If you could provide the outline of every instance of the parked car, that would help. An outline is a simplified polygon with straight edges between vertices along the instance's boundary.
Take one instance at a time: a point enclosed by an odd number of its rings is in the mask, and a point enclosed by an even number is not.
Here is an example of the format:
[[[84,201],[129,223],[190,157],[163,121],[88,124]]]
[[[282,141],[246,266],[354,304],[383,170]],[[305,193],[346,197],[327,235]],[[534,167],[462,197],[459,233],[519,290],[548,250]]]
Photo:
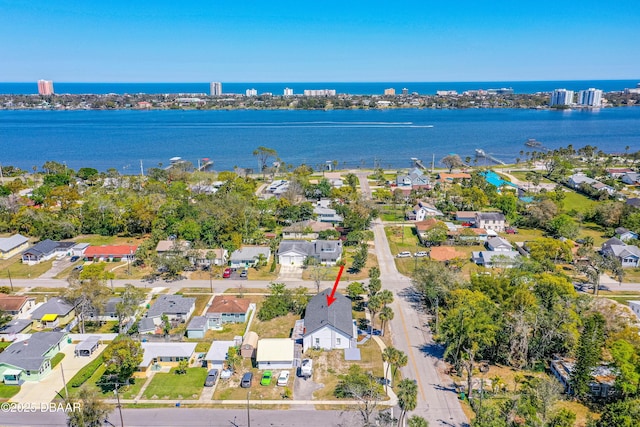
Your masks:
[[[518,230],[514,227],[509,227],[505,229],[505,230],[507,234],[518,234]]]
[[[288,383],[289,377],[290,375],[289,371],[281,371],[277,379],[277,385],[280,386],[286,386]]]
[[[267,386],[271,384],[272,376],[272,371],[268,370],[264,372],[260,383],[263,386]]]
[[[70,258],[70,262],[75,262],[81,257],[77,256],[73,256]]]
[[[248,270],[244,269],[246,270],[242,270],[241,274],[240,272],[240,277],[242,278],[246,278],[248,275]]]
[[[230,278],[232,272],[231,268],[226,268],[223,273],[222,277],[225,278]]]
[[[426,251],[418,251],[420,252],[416,252],[414,256],[417,257],[426,257],[428,255]]]
[[[73,270],[80,271],[84,270],[83,269],[83,265],[78,265],[76,266],[75,266]]]
[[[240,386],[243,388],[250,388],[252,383],[253,374],[250,372],[246,372],[248,373],[243,374]]]
[[[204,386],[206,387],[210,387],[214,386],[216,381],[218,377],[218,373],[219,373],[218,369],[212,369],[210,370],[209,370],[208,374],[205,380]]]
[[[412,257],[411,252],[407,251],[404,251],[397,254],[398,259],[399,258]]]

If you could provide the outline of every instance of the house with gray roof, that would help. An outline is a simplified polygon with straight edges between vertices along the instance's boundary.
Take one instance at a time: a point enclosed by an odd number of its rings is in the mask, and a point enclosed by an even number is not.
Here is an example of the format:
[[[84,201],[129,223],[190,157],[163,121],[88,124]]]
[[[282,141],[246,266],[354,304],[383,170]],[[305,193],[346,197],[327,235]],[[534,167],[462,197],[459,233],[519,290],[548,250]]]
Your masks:
[[[13,341],[18,334],[23,334],[28,332],[31,328],[32,320],[28,319],[14,319],[4,325],[0,328],[0,341]]]
[[[62,257],[71,254],[72,248],[77,244],[74,242],[60,242],[47,239],[38,243],[32,247],[22,252],[22,262],[29,265],[34,265],[44,261],[46,261],[54,257]]]
[[[62,299],[58,298],[51,298],[34,310],[31,314],[31,319],[35,321],[35,326],[39,328],[53,328],[65,325],[71,322],[75,316],[75,311],[74,306]]]
[[[520,257],[519,251],[481,251],[479,252],[472,252],[472,260],[478,265],[490,268],[498,267],[499,268],[512,268]]]
[[[95,321],[100,321],[104,322],[109,321],[117,321],[118,317],[116,308],[118,304],[122,301],[122,297],[112,297],[107,300],[101,313],[96,310],[93,310],[87,313],[88,320]]]
[[[25,381],[38,381],[44,378],[51,370],[51,360],[67,343],[67,334],[63,332],[39,332],[32,335],[27,340],[14,342],[0,354],[0,376],[5,384],[20,384]]]
[[[602,245],[602,254],[605,255],[613,256],[619,260],[623,268],[634,268],[640,266],[640,250],[637,246],[631,245],[621,242],[623,244],[612,244],[611,241],[615,239],[610,239]]]
[[[282,265],[289,265],[302,266],[307,258],[313,258],[323,265],[335,265],[341,259],[342,251],[342,241],[338,240],[316,240],[311,242],[302,240],[283,240],[280,244],[277,254],[278,258],[278,262]]]
[[[191,316],[195,308],[195,298],[187,298],[180,295],[160,295],[147,312],[146,317],[152,319],[155,325],[161,325],[162,321],[161,316],[166,315],[170,322],[185,323]]]
[[[634,232],[623,227],[618,227],[615,229],[615,233],[618,238],[624,242],[628,241],[629,240],[638,239],[639,237],[638,233]]]
[[[429,189],[431,186],[430,179],[425,175],[423,171],[417,168],[415,168],[406,174],[398,174],[396,178],[396,184],[398,188],[408,188],[412,189],[425,188]]]
[[[240,249],[236,250],[231,254],[229,262],[231,268],[246,268],[255,266],[258,262],[261,254],[262,254],[267,262],[271,255],[271,251],[269,247],[263,246],[242,246]]]
[[[505,215],[500,212],[477,212],[475,218],[475,227],[487,230],[492,230],[498,232],[505,232],[506,220]]]
[[[8,259],[15,255],[24,250],[28,247],[29,242],[27,238],[19,234],[16,234],[7,238],[0,238],[0,259]]]
[[[192,339],[203,339],[208,327],[208,319],[204,316],[193,316],[186,329],[187,338]]]
[[[320,199],[316,204],[314,208],[313,212],[316,216],[318,221],[322,222],[335,223],[339,223],[343,221],[343,217],[337,213],[335,209],[329,207],[332,201],[328,199]]]
[[[185,360],[191,364],[194,360],[194,354],[197,343],[183,342],[142,342],[141,347],[143,354],[143,358],[138,367],[138,371],[145,372],[154,365],[173,367],[177,366],[181,361]]]
[[[498,252],[505,251],[512,251],[513,248],[509,241],[503,238],[498,236],[499,237],[494,237],[487,240],[486,245],[489,250]]]
[[[328,288],[311,298],[305,311],[304,322],[303,347],[304,351],[310,348],[335,349],[351,348],[356,346],[357,332],[356,324],[352,316],[352,304],[350,299],[338,292],[333,296],[337,299],[329,306],[327,299],[332,289]]]

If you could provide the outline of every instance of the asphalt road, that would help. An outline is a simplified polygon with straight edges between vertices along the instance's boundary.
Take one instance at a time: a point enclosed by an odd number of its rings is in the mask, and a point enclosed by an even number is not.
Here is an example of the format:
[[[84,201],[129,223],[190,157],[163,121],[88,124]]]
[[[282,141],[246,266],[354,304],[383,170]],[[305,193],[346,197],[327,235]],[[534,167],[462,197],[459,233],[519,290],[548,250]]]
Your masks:
[[[382,224],[378,219],[373,225],[376,253],[380,267],[383,287],[392,290],[395,298],[392,307],[396,316],[390,323],[394,346],[408,355],[408,365],[402,369],[404,378],[416,379],[418,387],[418,404],[416,410],[411,413],[425,418],[431,427],[440,426],[468,426],[468,420],[463,412],[451,379],[437,370],[444,365],[441,359],[442,349],[433,340],[423,312],[415,303],[411,290],[411,280],[398,272]]]
[[[152,409],[122,409],[124,425],[128,427],[225,427],[247,427],[247,411],[242,409],[160,408]],[[352,412],[301,410],[258,410],[250,409],[251,427],[278,427],[303,425],[307,427],[333,427],[354,425],[356,413]],[[42,412],[38,411],[33,413],[3,412],[0,416],[0,426],[66,426],[66,414],[62,412]],[[105,422],[104,426],[121,426],[118,412],[114,410],[110,415],[108,419],[111,424]]]

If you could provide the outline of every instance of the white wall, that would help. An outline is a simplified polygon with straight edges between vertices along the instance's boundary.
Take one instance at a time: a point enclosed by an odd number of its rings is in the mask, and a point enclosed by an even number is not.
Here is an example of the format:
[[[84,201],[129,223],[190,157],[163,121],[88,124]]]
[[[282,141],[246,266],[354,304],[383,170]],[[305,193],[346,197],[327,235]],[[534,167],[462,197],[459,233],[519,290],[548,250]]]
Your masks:
[[[305,352],[309,348],[318,347],[329,350],[332,349],[339,349],[350,348],[350,339],[341,332],[331,327],[325,326],[327,327],[322,328],[317,331],[305,336],[303,339],[303,348]]]

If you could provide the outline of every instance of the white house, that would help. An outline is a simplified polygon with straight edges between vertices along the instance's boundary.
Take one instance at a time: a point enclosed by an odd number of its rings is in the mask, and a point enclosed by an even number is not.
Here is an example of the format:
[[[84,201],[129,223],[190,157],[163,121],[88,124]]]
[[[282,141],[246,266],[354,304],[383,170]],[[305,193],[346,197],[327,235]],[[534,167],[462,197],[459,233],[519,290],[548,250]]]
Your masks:
[[[247,268],[256,265],[261,255],[263,255],[265,260],[269,260],[271,253],[270,247],[254,246],[244,246],[239,249],[234,251],[231,255],[230,260],[230,267],[237,268]]]
[[[414,206],[413,210],[406,214],[406,219],[414,221],[422,221],[429,217],[439,216],[443,216],[443,213],[434,206],[428,203],[422,201],[418,201],[418,203]]]
[[[640,249],[636,246],[624,244],[608,244],[606,242],[602,246],[602,254],[609,254],[619,259],[623,268],[634,268],[640,266]],[[612,240],[611,238],[608,242]]]
[[[166,315],[169,321],[172,322],[185,323],[191,316],[195,308],[195,298],[186,298],[179,295],[160,295],[152,306],[151,306],[146,315],[147,318],[152,319],[155,325],[159,325],[162,323],[161,316]]]
[[[341,259],[342,251],[342,242],[339,240],[318,240],[311,242],[299,240],[283,240],[280,244],[277,254],[280,265],[289,265],[302,266],[306,258],[313,258],[323,265],[335,265]]]
[[[259,370],[272,369],[288,369],[293,368],[294,354],[294,341],[289,338],[271,338],[267,339],[259,339],[256,357],[257,366]]]
[[[351,300],[337,291],[334,296],[336,299],[329,307],[327,303],[327,298],[332,290],[328,288],[315,296],[310,300],[305,311],[304,323],[303,346],[305,352],[308,348],[337,349],[351,348],[356,346],[357,332],[357,328],[352,316],[352,307]]]
[[[498,232],[504,232],[506,220],[504,214],[497,212],[477,212],[475,218],[475,228],[481,228],[487,230],[492,230]]]
[[[227,357],[228,351],[230,347],[238,347],[239,343],[235,341],[229,340],[224,340],[222,341],[213,341],[210,348],[205,357],[205,361],[207,361],[208,367],[210,369],[216,369],[223,370],[225,362]]]
[[[512,251],[513,249],[512,245],[505,239],[501,237],[494,237],[487,240],[486,244],[487,248],[491,251],[500,252],[505,252]]]
[[[629,240],[638,239],[639,235],[638,234],[623,227],[619,227],[615,229],[615,233],[621,241],[625,242]]]

